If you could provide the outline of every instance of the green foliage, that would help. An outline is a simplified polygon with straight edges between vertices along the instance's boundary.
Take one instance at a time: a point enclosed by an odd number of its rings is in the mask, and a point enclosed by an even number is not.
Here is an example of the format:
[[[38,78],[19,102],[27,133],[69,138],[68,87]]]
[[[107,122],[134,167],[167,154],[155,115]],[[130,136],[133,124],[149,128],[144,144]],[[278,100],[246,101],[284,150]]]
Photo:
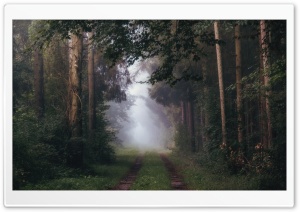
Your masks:
[[[90,165],[86,171],[65,168],[57,169],[58,173],[56,177],[59,179],[45,180],[38,183],[29,183],[20,189],[25,190],[107,190],[111,189],[116,186],[122,177],[127,173],[135,159],[137,155],[137,151],[128,149],[116,149],[116,159],[115,163],[99,165],[99,164]]]
[[[189,189],[194,190],[259,190],[259,178],[251,175],[231,175],[228,169],[227,164],[221,161],[220,158],[217,160],[211,160],[207,154],[201,153],[194,155],[178,154],[178,153],[169,155],[171,160],[178,168],[180,170]]]
[[[62,165],[61,161],[64,161],[64,156],[62,152],[63,148],[63,138],[59,137],[59,133],[63,127],[62,126],[60,118],[56,117],[47,118],[47,121],[38,121],[37,117],[32,109],[28,109],[24,107],[20,107],[15,113],[13,119],[13,159],[14,181],[14,189],[17,189],[24,184],[54,177],[58,168]]]
[[[105,117],[105,112],[108,108],[107,106],[102,103],[99,103],[97,109],[97,119],[96,124],[97,122],[97,127],[92,134],[88,137],[84,143],[84,159],[86,164],[91,163],[99,163],[103,164],[112,163],[115,159],[115,153],[112,144],[114,140],[115,142],[115,132],[108,129],[109,124]]]
[[[193,21],[185,20],[177,21],[176,32],[172,34],[173,21],[167,20],[117,20],[109,21],[91,20],[87,21],[81,20],[72,20],[67,21],[59,20],[53,20],[49,21],[42,21],[41,23],[44,27],[38,31],[37,36],[36,43],[41,45],[46,44],[57,34],[63,39],[69,39],[69,33],[80,34],[81,31],[89,32],[94,30],[95,34],[93,40],[97,46],[101,46],[103,50],[105,58],[109,59],[111,68],[119,61],[125,59],[127,65],[131,65],[136,61],[140,59],[152,58],[159,55],[163,61],[162,65],[153,72],[149,81],[153,84],[160,81],[165,81],[169,84],[173,85],[182,80],[199,80],[201,76],[191,73],[186,69],[181,71],[181,76],[175,77],[173,73],[175,66],[183,60],[192,58],[193,61],[199,61],[203,55],[194,38],[198,36],[201,38],[198,42],[211,45],[222,41],[215,41],[212,33],[208,33],[205,31],[198,32],[194,27],[203,23],[200,21]]]

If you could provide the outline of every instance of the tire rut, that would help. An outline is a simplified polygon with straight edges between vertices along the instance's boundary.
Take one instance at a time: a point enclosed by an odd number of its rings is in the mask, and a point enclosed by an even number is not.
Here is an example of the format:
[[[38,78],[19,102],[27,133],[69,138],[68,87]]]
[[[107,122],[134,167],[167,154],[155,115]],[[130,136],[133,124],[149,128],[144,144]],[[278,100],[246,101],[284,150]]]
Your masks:
[[[138,173],[141,167],[142,167],[143,155],[138,155],[133,165],[130,169],[128,173],[122,178],[118,185],[111,189],[114,190],[129,190],[131,186],[136,179]]]
[[[169,174],[171,181],[171,186],[173,189],[174,190],[188,190],[187,186],[184,182],[182,177],[178,174],[178,172],[175,167],[173,163],[169,160],[165,154],[160,154],[160,156]]]

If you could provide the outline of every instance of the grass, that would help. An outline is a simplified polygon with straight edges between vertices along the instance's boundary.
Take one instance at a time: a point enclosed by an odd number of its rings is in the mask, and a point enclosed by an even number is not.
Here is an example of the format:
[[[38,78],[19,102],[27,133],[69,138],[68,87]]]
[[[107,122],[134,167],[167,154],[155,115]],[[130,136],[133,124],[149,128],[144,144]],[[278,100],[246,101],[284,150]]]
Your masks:
[[[168,173],[163,163],[158,154],[159,153],[151,152],[146,152],[144,156],[143,164],[142,167],[139,172],[136,180],[131,187],[131,190],[170,190],[171,188],[171,183],[169,178]]]
[[[184,178],[184,180],[190,190],[259,190],[259,180],[257,177],[244,175],[232,175],[224,170],[226,170],[225,168],[216,164],[213,166],[200,165],[195,156],[184,156],[174,153],[169,156],[170,160],[172,161]]]
[[[127,173],[134,161],[138,154],[137,150],[125,149],[116,149],[116,160],[113,164],[107,165],[92,165],[91,167],[93,174],[83,174],[74,176],[74,177],[69,174],[65,177],[57,179],[51,180],[37,184],[31,184],[27,185],[20,190],[108,190],[117,185],[121,178]]]

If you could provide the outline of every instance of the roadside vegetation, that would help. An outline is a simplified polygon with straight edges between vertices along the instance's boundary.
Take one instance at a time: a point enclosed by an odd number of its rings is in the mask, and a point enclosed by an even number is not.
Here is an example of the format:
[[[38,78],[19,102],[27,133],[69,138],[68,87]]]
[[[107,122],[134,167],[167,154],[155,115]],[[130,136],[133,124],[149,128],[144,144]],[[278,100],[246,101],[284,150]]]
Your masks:
[[[138,154],[138,151],[130,149],[117,149],[115,162],[111,164],[102,165],[96,164],[92,165],[83,172],[80,170],[76,171],[73,170],[69,172],[65,171],[63,176],[57,179],[49,180],[44,181],[37,184],[28,184],[19,190],[107,190],[111,189],[118,184],[121,179],[129,170]]]
[[[174,164],[177,168],[178,172],[182,175],[187,186],[189,190],[254,190],[265,189],[261,187],[262,178],[256,175],[248,174],[234,174],[229,172],[228,168],[224,162],[207,160],[204,155],[189,155],[181,153],[176,152],[169,155],[169,158]]]

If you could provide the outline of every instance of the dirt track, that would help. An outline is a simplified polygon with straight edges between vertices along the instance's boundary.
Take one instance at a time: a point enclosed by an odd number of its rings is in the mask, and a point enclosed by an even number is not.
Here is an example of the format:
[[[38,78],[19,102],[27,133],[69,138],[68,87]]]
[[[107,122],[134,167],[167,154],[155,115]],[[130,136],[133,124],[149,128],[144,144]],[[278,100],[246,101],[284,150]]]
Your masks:
[[[169,173],[171,181],[171,187],[175,190],[188,190],[186,185],[183,180],[183,179],[178,173],[175,167],[171,161],[169,160],[165,154],[160,154],[160,156],[165,165],[166,168]]]
[[[135,180],[140,169],[142,165],[143,157],[143,155],[139,155],[136,159],[133,165],[125,177],[121,179],[121,180],[117,186],[112,189],[114,190],[129,190],[131,186]]]
[[[129,190],[132,184],[133,184],[137,177],[137,175],[142,166],[143,156],[144,155],[139,155],[136,159],[133,165],[125,177],[123,177],[117,186],[116,186],[111,190]],[[173,164],[168,158],[165,154],[160,154],[160,157],[164,164],[169,174],[171,182],[171,186],[173,190],[188,190],[188,189],[182,178],[178,173],[178,172]]]

